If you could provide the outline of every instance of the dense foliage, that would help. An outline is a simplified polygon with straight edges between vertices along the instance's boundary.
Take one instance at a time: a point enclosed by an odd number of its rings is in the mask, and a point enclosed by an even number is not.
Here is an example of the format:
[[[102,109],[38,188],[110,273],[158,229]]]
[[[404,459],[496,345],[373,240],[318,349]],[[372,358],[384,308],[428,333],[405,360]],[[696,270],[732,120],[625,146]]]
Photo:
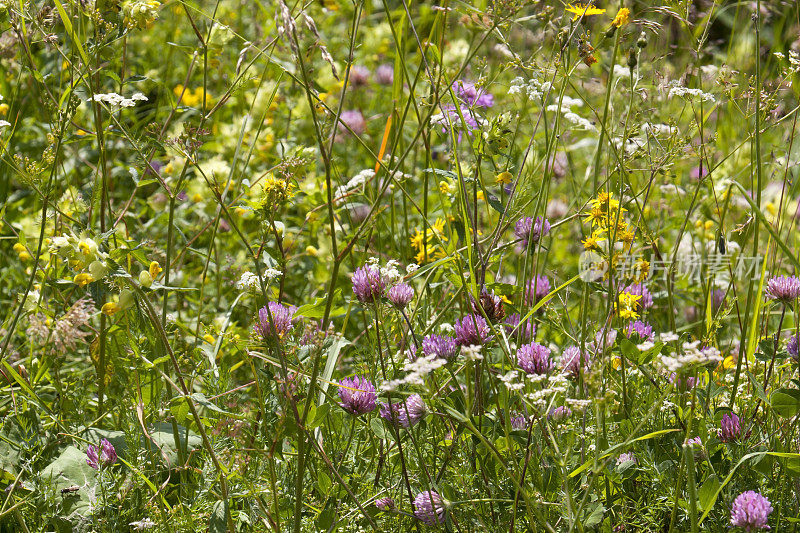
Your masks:
[[[800,382],[798,375],[800,256],[797,120],[800,107],[800,14],[795,1],[638,0],[574,5],[539,0],[397,1],[0,0],[0,389],[0,532],[91,531],[492,531],[794,531],[800,521]]]

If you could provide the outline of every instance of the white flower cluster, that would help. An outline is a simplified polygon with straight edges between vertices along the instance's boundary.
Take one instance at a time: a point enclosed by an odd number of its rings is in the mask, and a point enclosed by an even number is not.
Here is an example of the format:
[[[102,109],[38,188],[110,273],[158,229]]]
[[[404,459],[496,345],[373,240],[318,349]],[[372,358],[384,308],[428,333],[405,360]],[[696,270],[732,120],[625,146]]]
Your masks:
[[[425,377],[435,370],[446,364],[447,361],[433,354],[430,356],[422,356],[413,361],[409,361],[404,365],[404,369],[407,373],[403,378],[384,381],[379,388],[384,391],[391,391],[395,390],[402,385],[423,385]]]
[[[375,175],[375,171],[371,169],[364,169],[357,174],[344,185],[338,187],[335,191],[335,197],[338,198],[357,189],[362,188],[368,180],[372,179]]]
[[[791,71],[797,72],[800,71],[800,55],[797,51],[790,50],[788,59]],[[781,60],[786,59],[786,57],[782,52],[777,52],[773,54]]]
[[[583,106],[583,101],[579,99],[563,96],[560,107],[555,104],[546,106],[546,110],[552,112],[561,112],[566,120],[585,130],[592,131],[598,131],[591,121],[580,116],[572,110],[572,107]]]
[[[518,77],[511,81],[508,94],[519,94],[524,92],[531,99],[541,100],[550,90],[552,86],[550,82],[541,82],[537,79],[530,79],[526,81],[523,77]]]
[[[470,345],[468,346],[461,346],[461,354],[468,360],[475,361],[484,359],[481,351],[482,346],[478,345]]]
[[[592,400],[584,399],[570,398],[566,398],[566,404],[572,409],[576,411],[583,411],[592,404]]]
[[[699,89],[692,89],[677,85],[675,85],[669,89],[668,97],[671,98],[675,96],[682,97],[687,97],[690,99],[699,99],[705,102],[715,102],[716,100],[714,96]]]
[[[244,292],[258,292],[260,289],[260,282],[258,276],[246,270],[241,276],[236,286],[239,291]],[[282,275],[281,271],[270,267],[265,270],[264,277],[267,282],[268,283]]]
[[[5,120],[0,120],[0,128],[7,127],[11,125],[10,122],[9,122]]]
[[[641,125],[641,129],[642,133],[646,135],[659,136],[670,136],[676,134],[678,131],[678,129],[672,126],[665,124],[654,124],[647,122]]]
[[[565,394],[568,388],[568,379],[562,374],[555,374],[547,378],[547,383],[546,387],[540,390],[531,392],[525,395],[537,409],[542,410],[547,407],[547,398],[559,394]]]
[[[148,99],[143,93],[137,92],[129,98],[126,98],[116,93],[100,93],[93,96],[91,100],[98,102],[104,102],[113,107],[123,107],[127,108],[135,106],[137,101],[147,101]]]
[[[700,347],[700,341],[693,342],[683,342],[681,353],[672,352],[670,355],[662,355],[660,358],[660,364],[668,373],[678,372],[687,367],[698,365],[716,364],[723,360],[720,351],[713,347]]]
[[[516,381],[519,375],[517,371],[512,370],[505,374],[506,375],[501,375],[499,379],[503,382],[507,389],[514,391],[520,390],[524,387],[524,383]]]

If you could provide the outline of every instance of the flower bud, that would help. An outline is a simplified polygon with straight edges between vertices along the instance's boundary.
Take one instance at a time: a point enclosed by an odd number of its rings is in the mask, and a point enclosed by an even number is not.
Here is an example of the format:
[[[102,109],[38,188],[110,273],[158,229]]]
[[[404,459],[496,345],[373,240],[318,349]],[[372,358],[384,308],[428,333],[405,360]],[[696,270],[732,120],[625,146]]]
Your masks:
[[[636,43],[638,48],[642,49],[646,47],[648,43],[647,36],[645,32],[641,32],[641,33]]]
[[[89,272],[95,280],[99,280],[103,278],[108,273],[109,269],[103,262],[97,260],[92,262],[89,266]]]
[[[633,48],[629,52],[628,57],[627,64],[630,69],[634,69],[635,68],[637,64],[637,59],[636,52]]]
[[[139,282],[141,286],[146,288],[150,288],[153,282],[152,276],[150,274],[148,270],[142,270],[139,275]]]

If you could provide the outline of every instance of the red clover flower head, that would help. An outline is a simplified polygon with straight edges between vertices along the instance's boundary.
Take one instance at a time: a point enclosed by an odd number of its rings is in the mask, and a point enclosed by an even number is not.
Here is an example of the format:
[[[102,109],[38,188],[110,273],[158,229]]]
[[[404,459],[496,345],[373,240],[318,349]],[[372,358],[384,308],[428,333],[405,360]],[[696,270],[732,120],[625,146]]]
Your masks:
[[[421,420],[427,413],[427,407],[423,400],[419,394],[413,394],[402,402],[385,404],[381,404],[380,409],[380,416],[390,424],[394,425],[398,425],[405,428],[409,428]]]
[[[377,82],[382,85],[392,85],[394,80],[394,75],[393,66],[389,63],[385,63],[378,66],[375,72],[375,77]]]
[[[651,341],[654,337],[654,332],[652,326],[645,321],[640,320],[636,320],[628,323],[624,331],[626,337],[631,338],[635,335],[639,341]]]
[[[432,356],[449,361],[453,360],[458,354],[458,346],[454,337],[431,334],[422,339],[422,350],[425,356],[429,357]]]
[[[768,518],[773,509],[769,500],[758,492],[752,491],[746,491],[737,496],[732,506],[731,513],[731,526],[743,528],[745,532],[749,533],[761,530],[770,529],[768,522]]]
[[[470,314],[455,322],[454,327],[456,344],[460,346],[482,345],[487,343],[492,338],[491,331],[486,321],[482,316],[474,314]]]
[[[355,377],[342,379],[339,383],[339,394],[341,401],[340,406],[348,412],[357,416],[373,411],[376,405],[376,394],[374,385],[368,379],[357,376],[353,376]]]
[[[470,296],[473,313],[477,315],[482,314],[481,310],[490,321],[495,322],[502,320],[505,316],[505,312],[501,298],[494,293],[483,288],[480,293],[478,300]]]
[[[522,341],[530,342],[534,338],[536,331],[536,325],[531,321],[526,321],[524,325],[520,326],[520,321],[521,317],[518,313],[514,313],[506,318],[505,325],[506,333],[511,337],[515,337],[519,334]]]
[[[352,278],[353,291],[357,299],[364,304],[369,304],[378,302],[383,296],[386,284],[378,268],[371,265],[364,265],[356,270]]]
[[[390,497],[377,498],[374,503],[377,508],[381,511],[392,511],[397,509],[396,502]]]
[[[406,283],[400,283],[393,286],[388,290],[387,297],[392,306],[399,310],[403,310],[410,303],[414,296],[414,291],[412,287]]]
[[[566,374],[573,379],[578,379],[580,372],[579,368],[582,361],[584,372],[588,371],[590,365],[590,361],[588,353],[582,353],[579,347],[575,346],[569,346],[563,351],[561,359],[561,365],[564,372]]]
[[[114,446],[106,439],[101,439],[99,449],[93,445],[90,445],[87,450],[87,457],[86,461],[89,466],[94,469],[97,470],[111,466],[117,461],[117,455]]]
[[[533,305],[545,297],[550,291],[550,287],[551,287],[549,279],[546,275],[542,274],[543,275],[538,275],[529,281],[525,294],[526,303],[529,305]]]
[[[781,276],[768,279],[765,291],[768,298],[785,303],[795,301],[800,295],[800,280],[795,276]]]
[[[544,375],[549,373],[552,369],[554,364],[550,357],[550,349],[536,342],[524,345],[517,350],[517,360],[518,364],[526,373],[531,374]]]
[[[443,523],[445,519],[445,509],[444,502],[440,495],[436,492],[431,490],[422,492],[417,495],[414,501],[414,516],[419,520],[427,525],[435,525]]]
[[[723,415],[721,422],[721,427],[718,431],[718,434],[721,441],[727,443],[737,441],[742,437],[742,431],[739,417],[733,413]]]
[[[269,302],[267,306],[261,308],[258,313],[258,321],[254,327],[254,332],[265,341],[278,341],[284,337],[293,327],[292,319],[297,308],[293,306],[285,306],[276,302]],[[270,322],[270,313],[272,318]]]
[[[517,221],[514,230],[515,236],[522,240],[522,245],[527,248],[529,243],[534,244],[538,243],[541,238],[549,233],[551,226],[549,222],[546,218],[538,217],[535,220],[531,217],[524,217]]]
[[[789,339],[787,346],[787,351],[796,361],[800,360],[798,356],[799,351],[798,349],[800,345],[800,335],[792,335]]]

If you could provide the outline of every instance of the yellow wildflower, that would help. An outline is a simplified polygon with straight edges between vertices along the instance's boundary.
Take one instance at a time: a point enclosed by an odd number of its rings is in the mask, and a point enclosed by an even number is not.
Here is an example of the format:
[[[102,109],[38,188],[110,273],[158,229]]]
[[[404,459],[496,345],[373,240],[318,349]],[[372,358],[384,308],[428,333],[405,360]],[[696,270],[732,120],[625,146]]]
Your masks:
[[[641,295],[637,295],[625,292],[619,294],[617,306],[617,309],[621,318],[626,319],[635,319],[639,318],[637,311],[639,305],[639,301],[642,297]]]
[[[150,275],[153,279],[157,278],[159,273],[163,271],[158,262],[152,261],[149,266],[148,271]]]
[[[627,8],[621,8],[616,15],[612,22],[612,25],[618,28],[625,25],[629,22],[630,10]]]
[[[513,180],[513,176],[510,172],[506,171],[499,173],[496,177],[496,184],[508,184],[512,182]]]
[[[76,275],[73,279],[73,283],[81,287],[83,287],[95,280],[89,273],[81,273]]]
[[[24,245],[20,243],[15,243],[13,247],[14,252],[20,254],[25,251],[26,251],[26,249]]]
[[[3,104],[0,104],[0,116],[6,116],[9,110],[9,105],[5,103],[1,103]]]
[[[214,337],[208,333],[203,336],[203,340],[209,344],[215,344],[216,341]]]
[[[583,16],[590,16],[602,14],[606,12],[606,9],[602,9],[596,8],[592,3],[586,4],[576,3],[578,4],[572,4],[565,8],[565,12],[573,13],[572,21],[576,21]]]

